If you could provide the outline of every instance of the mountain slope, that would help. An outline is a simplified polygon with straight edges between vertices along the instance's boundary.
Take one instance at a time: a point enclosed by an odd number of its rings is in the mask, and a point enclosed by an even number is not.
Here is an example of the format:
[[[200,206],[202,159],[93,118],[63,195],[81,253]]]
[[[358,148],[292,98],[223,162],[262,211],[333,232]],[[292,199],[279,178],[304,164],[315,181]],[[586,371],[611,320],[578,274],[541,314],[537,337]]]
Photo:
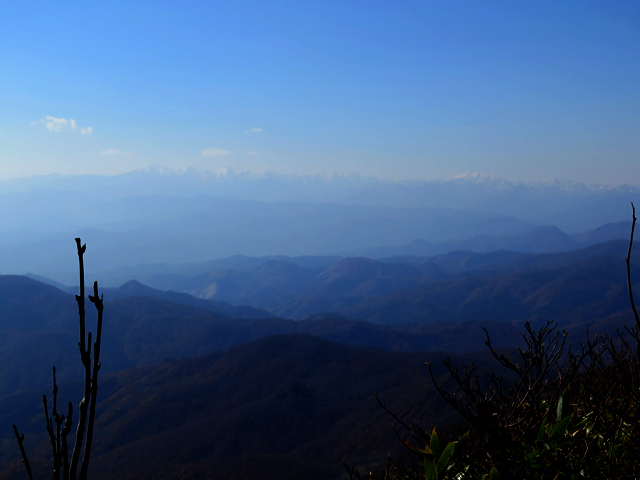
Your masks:
[[[407,331],[351,321],[333,316],[317,318],[303,322],[275,318],[267,319],[235,319],[217,315],[210,311],[148,297],[128,297],[105,303],[105,318],[103,330],[103,372],[111,372],[173,358],[185,358],[229,348],[236,344],[275,334],[294,333],[308,333],[348,344],[403,351],[428,350],[448,345],[455,351],[480,349],[483,345],[473,339],[452,341],[456,333],[437,334],[440,327],[436,324],[421,331]],[[0,395],[42,387],[51,381],[50,365],[56,365],[59,381],[83,377],[77,350],[77,305],[73,296],[25,277],[11,276],[0,276],[0,312],[4,321],[0,330],[0,362],[6,367],[0,370]],[[87,309],[87,330],[93,330],[93,311]],[[512,325],[510,332],[515,336],[518,328]]]
[[[374,392],[394,411],[404,418],[442,424],[453,417],[428,381],[427,361],[433,360],[437,375],[442,377],[443,369],[439,364],[442,354],[403,354],[345,346],[307,335],[285,335],[268,337],[203,357],[161,363],[105,376],[101,382],[91,472],[93,478],[191,478],[198,475],[217,477],[216,471],[231,472],[227,478],[260,479],[291,478],[336,478],[343,473],[341,461],[347,455],[361,463],[384,460],[388,451],[399,453],[403,447],[390,430],[391,418],[375,403]],[[20,401],[35,400],[34,407],[21,411],[20,419],[6,415],[15,400],[11,397],[0,398],[0,424],[17,421],[26,437],[26,446],[33,456],[48,459],[47,444],[42,434],[41,422],[30,422],[31,416],[36,417],[41,406],[35,394],[31,399],[22,396]],[[14,451],[13,461],[3,469],[0,479],[13,478],[20,473],[20,460]],[[469,364],[470,358],[456,357],[452,360],[459,365]],[[475,356],[479,368],[484,368],[487,356]],[[64,393],[74,389],[74,385],[64,385]],[[234,472],[229,465],[246,467]]]
[[[228,317],[248,319],[271,318],[275,316],[267,311],[262,309],[244,306],[235,306],[222,301],[216,301],[199,298],[194,297],[186,293],[170,291],[163,291],[146,286],[135,280],[131,280],[116,288],[106,288],[101,290],[104,295],[111,301],[132,297],[143,297],[154,298],[181,305],[208,310],[215,314]],[[71,287],[64,290],[70,293],[75,293],[78,287]]]
[[[381,260],[350,258],[332,260],[327,267],[304,267],[296,263],[296,259],[269,258],[256,267],[240,270],[226,268],[184,279],[175,278],[174,288],[187,291],[193,295],[265,309],[280,317],[302,319],[314,314],[331,312],[344,316],[382,324],[408,324],[432,321],[447,322],[464,322],[477,320],[520,321],[554,317],[571,322],[588,320],[595,315],[607,316],[628,309],[628,303],[622,291],[627,279],[624,264],[628,242],[620,239],[567,252],[539,254],[498,251],[484,254],[458,251],[432,257],[397,257]],[[633,264],[636,269],[640,262],[633,257]],[[577,296],[574,291],[583,290],[583,296]]]

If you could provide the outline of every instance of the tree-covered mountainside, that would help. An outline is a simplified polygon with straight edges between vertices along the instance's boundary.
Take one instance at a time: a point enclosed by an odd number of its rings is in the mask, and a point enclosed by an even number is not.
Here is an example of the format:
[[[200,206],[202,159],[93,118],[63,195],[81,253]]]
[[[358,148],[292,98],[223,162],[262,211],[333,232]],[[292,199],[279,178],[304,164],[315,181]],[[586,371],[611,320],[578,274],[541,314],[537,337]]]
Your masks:
[[[92,464],[92,478],[173,478],[216,477],[224,472],[226,478],[261,479],[294,478],[337,478],[344,473],[341,462],[344,457],[366,463],[384,463],[388,451],[402,453],[392,435],[387,415],[377,405],[373,392],[403,414],[426,422],[449,422],[453,414],[428,382],[427,360],[437,362],[442,353],[398,353],[344,345],[307,335],[271,336],[201,357],[167,361],[103,376],[100,388]],[[22,479],[24,473],[10,427],[11,422],[23,425],[34,468],[40,468],[50,455],[42,424],[40,392],[11,394],[0,399],[0,424],[4,446],[0,479]],[[453,356],[459,363],[484,365],[489,357],[475,355]],[[61,396],[79,387],[72,382],[60,382]],[[415,403],[416,391],[425,401]]]
[[[368,346],[391,351],[443,351],[465,353],[481,350],[484,346],[479,327],[486,326],[496,331],[496,346],[515,346],[521,341],[519,333],[522,324],[516,314],[524,311],[530,319],[533,308],[542,303],[541,310],[551,312],[554,307],[561,313],[557,317],[563,327],[581,336],[586,326],[613,333],[619,324],[619,318],[627,314],[628,306],[624,299],[624,289],[615,283],[618,277],[609,274],[607,263],[589,274],[589,269],[599,257],[587,257],[590,263],[578,262],[581,268],[526,273],[548,289],[545,298],[552,304],[544,306],[543,300],[527,301],[515,282],[517,275],[492,271],[488,273],[476,272],[448,282],[460,295],[472,297],[476,303],[469,301],[452,321],[393,325],[376,325],[368,322],[356,321],[334,314],[316,314],[301,322],[279,318],[235,318],[220,314],[220,302],[199,299],[175,292],[161,292],[133,283],[106,292],[105,302],[109,310],[109,321],[105,325],[103,361],[105,371],[115,371],[169,359],[206,354],[269,335],[295,333],[306,333],[349,345]],[[58,365],[60,380],[79,378],[81,372],[75,361],[76,329],[76,309],[72,295],[22,276],[0,276],[0,333],[0,360],[11,367],[0,372],[0,395],[27,389],[41,388],[50,382],[48,369],[38,368],[44,361]],[[414,301],[431,297],[446,309],[446,290],[431,292],[425,289],[378,298],[378,311],[390,317],[402,318]],[[375,270],[379,265],[389,272],[412,272],[419,267],[366,261],[365,271],[375,278]],[[344,286],[350,278],[363,279],[360,258],[346,264],[354,268],[346,276],[334,275],[332,282]],[[229,312],[260,316],[260,310],[221,304]],[[578,293],[568,290],[566,302],[561,293],[579,283]],[[483,278],[490,278],[490,287],[479,288]],[[460,257],[447,268],[460,269]],[[520,278],[521,289],[532,288]],[[330,268],[325,270],[326,278],[336,271]],[[578,302],[586,303],[579,308],[570,308]],[[109,293],[121,299],[109,301]],[[538,256],[520,258],[530,262]],[[538,259],[536,269],[546,262]],[[593,295],[587,302],[582,299],[589,294]],[[498,264],[491,268],[507,268]],[[402,295],[408,300],[402,304]]]
[[[108,302],[109,320],[104,327],[103,367],[106,373],[160,361],[210,353],[262,337],[275,334],[305,333],[356,346],[369,346],[392,351],[447,350],[462,353],[480,349],[482,345],[473,331],[480,329],[478,324],[459,326],[434,323],[416,326],[388,327],[353,321],[331,315],[321,316],[302,322],[275,318],[267,319],[240,319],[221,316],[205,309],[191,307],[151,297],[134,296]],[[77,310],[72,296],[50,286],[19,276],[0,276],[0,284],[5,295],[0,298],[0,311],[3,321],[0,327],[0,361],[11,367],[2,369],[0,376],[0,395],[43,387],[50,383],[50,371],[41,365],[51,362],[58,367],[58,375],[61,380],[80,378],[81,370],[76,364]],[[508,324],[503,329],[502,345],[508,345],[517,339],[518,325]]]
[[[130,280],[119,287],[103,289],[110,301],[118,300],[123,298],[136,297],[143,297],[154,298],[181,305],[207,310],[219,316],[223,316],[241,319],[253,319],[272,318],[275,316],[266,310],[257,308],[239,305],[240,306],[232,305],[227,302],[198,298],[182,292],[168,291],[163,291],[146,286],[135,280]],[[74,293],[77,288],[71,287],[62,289],[70,293]]]
[[[479,253],[457,251],[432,257],[395,257],[379,261],[361,257],[317,259],[314,263],[308,257],[294,258],[232,259],[194,275],[179,273],[140,272],[138,280],[160,289],[187,292],[194,296],[264,309],[279,317],[299,319],[318,313],[337,313],[344,316],[380,324],[413,324],[434,321],[444,322],[487,321],[543,321],[554,319],[564,322],[596,321],[629,309],[623,288],[625,280],[624,257],[627,241],[613,240],[573,251],[550,254],[529,254],[503,251]]]

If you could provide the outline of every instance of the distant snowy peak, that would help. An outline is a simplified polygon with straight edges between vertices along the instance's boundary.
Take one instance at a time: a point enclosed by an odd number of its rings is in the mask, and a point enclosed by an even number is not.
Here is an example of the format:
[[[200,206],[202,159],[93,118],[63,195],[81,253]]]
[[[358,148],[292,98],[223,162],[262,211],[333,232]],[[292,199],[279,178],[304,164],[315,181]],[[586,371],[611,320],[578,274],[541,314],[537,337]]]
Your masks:
[[[507,179],[488,174],[477,172],[472,172],[452,177],[440,182],[447,183],[458,183],[475,184],[496,187],[496,188],[513,187],[523,187],[545,189],[558,189],[570,192],[577,192],[586,191],[593,192],[616,191],[627,191],[631,192],[640,191],[639,187],[628,185],[612,185],[586,184],[574,181],[560,180],[549,180],[527,181]]]
[[[569,193],[593,193],[614,191],[619,192],[640,192],[640,187],[628,185],[609,185],[587,184],[565,180],[529,181],[506,179],[493,175],[480,172],[471,172],[445,179],[427,179],[395,180],[363,175],[356,173],[345,174],[329,173],[309,175],[301,174],[285,174],[272,171],[265,171],[235,170],[231,168],[216,170],[197,169],[190,167],[179,169],[172,169],[159,166],[151,166],[145,169],[139,170],[122,175],[133,175],[141,177],[160,177],[216,183],[223,182],[237,183],[252,182],[281,182],[287,184],[340,186],[347,187],[361,187],[366,188],[387,186],[414,186],[419,185],[423,187],[438,185],[480,186],[486,189],[499,191],[508,189],[519,188],[546,190],[559,190]]]
[[[159,166],[151,166],[147,168],[113,176],[97,175],[46,175],[0,181],[0,194],[56,191],[61,192],[83,192],[92,196],[118,197],[148,195],[175,195],[182,196],[205,195],[219,195],[251,200],[272,201],[299,201],[407,206],[426,206],[456,208],[469,208],[492,197],[504,199],[506,195],[516,195],[530,198],[605,195],[640,195],[640,188],[627,185],[590,185],[566,181],[531,182],[510,180],[478,172],[468,173],[448,179],[432,180],[419,179],[409,180],[393,180],[355,174],[342,175],[336,173],[309,175],[227,169],[216,171],[192,168],[172,169]]]
[[[477,183],[488,183],[505,182],[505,180],[496,176],[479,172],[473,172],[455,176],[447,181],[459,181],[459,180]]]

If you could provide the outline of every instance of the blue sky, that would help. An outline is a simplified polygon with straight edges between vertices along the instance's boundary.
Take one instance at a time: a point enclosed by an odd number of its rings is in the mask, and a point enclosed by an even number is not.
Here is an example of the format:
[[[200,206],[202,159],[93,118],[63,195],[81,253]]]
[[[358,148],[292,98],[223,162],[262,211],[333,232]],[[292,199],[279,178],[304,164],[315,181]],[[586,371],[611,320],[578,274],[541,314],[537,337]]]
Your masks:
[[[592,183],[640,183],[640,2],[539,1],[322,1],[312,2],[158,2],[29,1],[4,3],[0,19],[0,178],[55,172],[114,174],[154,165],[177,168],[273,170],[284,173],[358,173],[390,178],[444,178],[476,171],[518,180],[567,179]]]

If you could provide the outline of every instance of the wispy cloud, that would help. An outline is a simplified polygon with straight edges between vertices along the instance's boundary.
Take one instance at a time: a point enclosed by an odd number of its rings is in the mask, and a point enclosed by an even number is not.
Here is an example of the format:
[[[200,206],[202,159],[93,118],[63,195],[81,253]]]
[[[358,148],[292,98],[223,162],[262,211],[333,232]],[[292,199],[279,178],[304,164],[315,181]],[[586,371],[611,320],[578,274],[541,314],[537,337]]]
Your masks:
[[[249,130],[247,130],[244,132],[245,134],[256,133],[262,133],[263,131],[263,129],[261,128],[253,128]]]
[[[93,132],[93,128],[91,126],[87,127],[80,127],[78,125],[74,119],[58,118],[51,116],[46,116],[46,117],[36,122],[32,122],[30,126],[35,126],[39,124],[43,124],[49,131],[57,132],[68,131],[75,132],[80,128],[80,134],[90,134]]]
[[[130,155],[133,153],[130,151],[124,152],[117,149],[109,149],[101,151],[101,154],[106,155]]]
[[[231,153],[230,151],[217,148],[208,148],[210,149],[206,149],[201,152],[202,156],[206,156],[215,157],[229,154]]]
[[[246,153],[248,153],[248,155],[257,155],[257,152],[255,151],[250,151]]]

